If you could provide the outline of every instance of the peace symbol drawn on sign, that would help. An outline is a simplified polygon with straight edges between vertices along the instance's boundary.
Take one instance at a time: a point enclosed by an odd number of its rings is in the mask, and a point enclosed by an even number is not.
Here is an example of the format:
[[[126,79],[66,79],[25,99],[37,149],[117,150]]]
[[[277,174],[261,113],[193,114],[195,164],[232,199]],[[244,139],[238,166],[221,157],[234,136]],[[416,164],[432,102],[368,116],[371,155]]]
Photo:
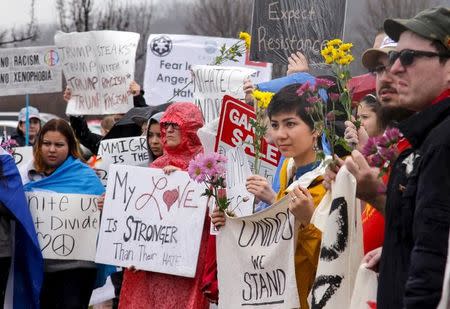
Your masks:
[[[67,234],[61,234],[57,236],[53,239],[52,245],[52,249],[54,253],[60,256],[67,256],[72,253],[75,245],[75,239],[71,236]]]

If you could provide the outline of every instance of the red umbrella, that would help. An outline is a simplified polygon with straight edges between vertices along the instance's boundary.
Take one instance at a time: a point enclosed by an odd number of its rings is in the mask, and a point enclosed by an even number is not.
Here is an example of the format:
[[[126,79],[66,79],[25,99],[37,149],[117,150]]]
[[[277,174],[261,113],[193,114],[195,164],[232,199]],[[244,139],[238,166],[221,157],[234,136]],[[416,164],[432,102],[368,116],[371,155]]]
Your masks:
[[[372,74],[368,73],[363,75],[356,76],[351,79],[350,80],[348,84],[349,89],[352,94],[352,101],[356,101],[358,102],[367,94],[375,92],[375,78]]]

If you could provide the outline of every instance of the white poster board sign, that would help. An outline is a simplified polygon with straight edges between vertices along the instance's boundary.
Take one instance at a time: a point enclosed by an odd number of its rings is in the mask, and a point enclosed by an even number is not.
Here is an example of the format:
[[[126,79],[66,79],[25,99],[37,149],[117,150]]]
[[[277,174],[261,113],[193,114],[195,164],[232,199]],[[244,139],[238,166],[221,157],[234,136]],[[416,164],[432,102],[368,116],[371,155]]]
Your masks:
[[[207,202],[206,198],[201,196],[204,191],[204,187],[190,179],[188,173],[179,171],[166,175],[159,169],[117,165],[111,165],[108,182],[97,251],[96,262],[113,265],[128,267],[132,264],[138,269],[189,277],[195,276]]]
[[[227,187],[226,189],[227,197],[230,201],[229,209],[238,217],[247,216],[253,214],[254,195],[246,190],[246,179],[252,175],[249,165],[247,156],[241,146],[232,149],[228,149],[226,152],[227,161],[226,166],[226,181]]]
[[[55,46],[34,46],[36,47],[4,48],[0,48],[0,96],[46,93],[58,92],[62,91],[62,71],[60,56]]]
[[[33,158],[33,147],[31,146],[25,146],[23,147],[17,147],[13,148],[13,156],[16,164],[19,169],[23,166],[30,162]]]
[[[43,256],[46,259],[75,260],[80,260],[93,261],[95,257],[97,236],[99,228],[99,217],[100,213],[97,207],[98,196],[94,195],[68,194],[64,194],[49,192],[26,192],[27,200],[32,217]]]
[[[63,70],[68,87],[72,89],[72,97],[67,106],[66,114],[73,115],[112,114],[125,113],[133,107],[133,97],[128,92],[130,84],[134,77],[135,55],[140,35],[138,33],[115,31],[91,31],[80,33],[66,33],[58,32],[55,36],[55,41],[60,54],[63,66]]]
[[[219,50],[224,43],[228,48],[241,40],[237,39],[214,37],[187,35],[161,34],[151,34],[148,39],[146,65],[144,79],[144,83],[145,97],[147,104],[158,105],[165,103],[170,99],[173,101],[194,101],[194,88],[193,84],[188,84],[192,81],[190,69],[192,65],[205,65],[212,64],[215,58],[220,54]],[[221,66],[239,66],[257,70],[251,78],[254,84],[271,80],[272,76],[272,64],[261,62],[253,62],[248,59],[248,55],[244,55],[238,58],[238,62],[227,61]]]
[[[224,96],[227,95],[243,100],[245,96],[243,89],[243,81],[256,71],[255,70],[238,67],[228,67],[204,65],[194,65],[192,69],[194,76],[194,102],[201,110],[206,124],[209,123],[213,120],[219,117],[221,109],[221,104]]]
[[[294,224],[295,219],[288,209],[289,198],[287,197],[265,210],[250,216],[238,218],[228,218],[225,225],[217,236],[217,253],[218,283],[220,291],[219,308],[272,308],[299,308],[299,303],[295,272],[294,258],[295,250],[295,236],[297,230]]]
[[[103,140],[101,140],[98,151],[98,158],[95,164],[95,167],[103,185],[106,186],[108,178],[108,173],[109,169],[112,164],[121,164],[137,166],[148,166],[149,162],[149,155],[146,137],[141,136],[134,137]]]

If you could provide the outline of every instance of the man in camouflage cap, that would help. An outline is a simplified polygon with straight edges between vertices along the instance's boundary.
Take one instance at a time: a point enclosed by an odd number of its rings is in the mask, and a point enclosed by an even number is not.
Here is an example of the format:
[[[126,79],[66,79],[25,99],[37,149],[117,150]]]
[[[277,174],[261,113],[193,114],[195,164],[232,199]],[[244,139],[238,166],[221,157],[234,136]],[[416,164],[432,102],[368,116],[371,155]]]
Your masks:
[[[424,10],[411,19],[389,19],[385,21],[384,28],[387,34],[398,43],[395,51],[389,51],[390,74],[395,75],[399,106],[417,112],[399,125],[400,131],[412,146],[400,154],[392,168],[387,190],[385,237],[381,259],[377,304],[377,309],[392,308],[436,308],[440,300],[447,256],[450,214],[450,44],[450,9],[441,7]]]

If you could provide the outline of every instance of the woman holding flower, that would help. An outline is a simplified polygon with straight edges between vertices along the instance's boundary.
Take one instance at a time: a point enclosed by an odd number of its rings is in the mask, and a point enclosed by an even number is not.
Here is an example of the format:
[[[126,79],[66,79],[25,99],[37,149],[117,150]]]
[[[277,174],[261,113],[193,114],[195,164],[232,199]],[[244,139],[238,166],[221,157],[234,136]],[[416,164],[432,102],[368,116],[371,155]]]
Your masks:
[[[209,221],[205,220],[195,278],[188,278],[166,274],[143,271],[125,270],[123,284],[120,297],[119,308],[131,309],[136,308],[153,308],[161,309],[186,308],[201,309],[208,308],[208,302],[201,291],[200,287],[203,269],[207,238],[209,229]],[[193,103],[174,103],[168,107],[160,121],[161,131],[161,139],[163,146],[163,155],[154,161],[149,167],[162,168],[166,174],[178,170],[187,171],[190,162],[197,154],[204,152],[196,131],[203,126],[203,120],[201,112]]]

